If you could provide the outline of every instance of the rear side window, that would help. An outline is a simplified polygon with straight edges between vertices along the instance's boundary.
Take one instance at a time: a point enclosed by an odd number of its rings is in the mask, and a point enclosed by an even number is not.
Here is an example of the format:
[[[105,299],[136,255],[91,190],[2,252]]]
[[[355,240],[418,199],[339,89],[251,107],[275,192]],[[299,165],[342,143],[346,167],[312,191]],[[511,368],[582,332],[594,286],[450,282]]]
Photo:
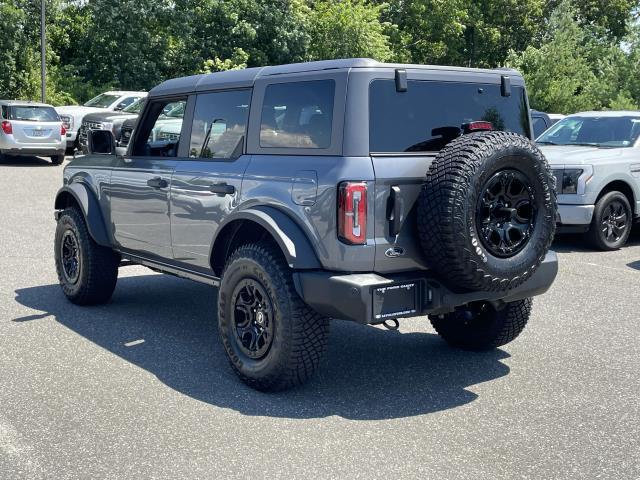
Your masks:
[[[512,86],[511,96],[502,97],[499,85],[472,83],[463,83],[409,80],[407,92],[396,92],[395,80],[374,80],[370,86],[370,151],[378,153],[390,153],[432,151],[437,151],[462,133],[463,125],[475,121],[490,121],[495,130],[513,131],[529,138],[529,116],[524,89],[518,86]]]
[[[260,134],[260,146],[264,148],[290,148],[321,149],[328,148],[331,143],[335,86],[335,80],[310,81],[274,84],[267,86],[262,108]]]
[[[241,155],[245,137],[250,98],[251,94],[249,90],[238,90],[234,91],[218,92],[198,95],[196,102],[189,152],[190,157],[215,158],[225,159],[234,158]]]
[[[42,122],[54,122],[61,121],[55,109],[51,107],[35,106],[10,106],[8,109],[8,120]]]

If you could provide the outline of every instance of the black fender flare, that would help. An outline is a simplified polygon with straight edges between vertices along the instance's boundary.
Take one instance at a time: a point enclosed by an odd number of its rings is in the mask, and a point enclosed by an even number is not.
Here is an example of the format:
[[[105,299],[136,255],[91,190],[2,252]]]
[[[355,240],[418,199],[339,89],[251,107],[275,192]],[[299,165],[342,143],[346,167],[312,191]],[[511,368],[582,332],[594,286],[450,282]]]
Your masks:
[[[318,269],[322,268],[315,252],[307,236],[300,226],[287,214],[273,207],[265,206],[257,206],[246,209],[237,210],[220,224],[212,243],[210,251],[210,259],[214,259],[214,254],[219,248],[223,248],[230,236],[236,233],[234,226],[245,221],[254,222],[266,230],[277,243],[284,255],[289,266],[294,269]]]
[[[69,206],[71,198],[79,206],[84,218],[91,236],[96,243],[102,246],[111,247],[111,242],[107,230],[99,203],[95,195],[88,186],[81,182],[73,182],[61,188],[56,195],[54,206],[56,210],[61,210]]]

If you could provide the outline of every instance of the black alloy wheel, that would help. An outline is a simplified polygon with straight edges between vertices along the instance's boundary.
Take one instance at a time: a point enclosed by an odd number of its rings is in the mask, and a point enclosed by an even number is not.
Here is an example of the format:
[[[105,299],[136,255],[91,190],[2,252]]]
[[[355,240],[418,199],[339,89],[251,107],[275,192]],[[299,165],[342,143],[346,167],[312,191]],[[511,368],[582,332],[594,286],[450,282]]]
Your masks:
[[[619,200],[614,200],[606,206],[601,222],[600,228],[607,242],[616,243],[625,235],[627,229],[628,221],[626,206]]]
[[[592,244],[598,249],[608,251],[615,250],[624,246],[630,236],[632,225],[632,210],[630,201],[622,192],[616,191],[612,191],[603,195],[596,203],[591,224],[588,235]]]
[[[260,359],[266,355],[273,341],[275,326],[272,303],[265,289],[257,279],[247,278],[237,285],[232,296],[233,312],[233,322],[238,345],[245,355],[253,359]]]
[[[82,263],[78,241],[75,233],[71,230],[66,230],[63,235],[60,247],[61,251],[60,252],[62,267],[62,272],[67,282],[72,284],[76,284],[80,276]]]
[[[485,248],[493,255],[503,258],[511,257],[524,249],[530,238],[534,228],[536,217],[536,210],[534,200],[534,192],[526,177],[521,172],[511,169],[506,169],[498,172],[488,179],[482,189],[476,208],[476,218],[479,237]]]

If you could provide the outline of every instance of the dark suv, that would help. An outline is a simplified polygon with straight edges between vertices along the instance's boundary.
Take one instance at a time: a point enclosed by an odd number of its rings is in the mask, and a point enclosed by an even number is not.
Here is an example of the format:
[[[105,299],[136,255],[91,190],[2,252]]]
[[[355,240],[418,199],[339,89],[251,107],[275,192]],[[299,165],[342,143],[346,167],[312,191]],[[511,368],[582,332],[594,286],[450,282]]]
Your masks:
[[[114,290],[119,265],[130,262],[218,287],[218,321],[220,337],[233,369],[248,384],[260,390],[279,390],[304,382],[318,365],[328,337],[330,318],[397,327],[397,318],[428,315],[437,332],[450,344],[468,349],[494,348],[513,340],[523,329],[531,311],[531,297],[546,292],[557,274],[557,257],[549,249],[555,229],[556,202],[554,183],[546,161],[532,141],[528,102],[522,77],[515,71],[383,64],[367,59],[349,59],[231,71],[169,80],[152,89],[126,151],[116,148],[111,131],[89,131],[89,155],[75,158],[65,169],[63,186],[56,198],[55,259],[63,293],[75,304],[107,303]],[[162,113],[182,106],[185,114],[170,118]]]

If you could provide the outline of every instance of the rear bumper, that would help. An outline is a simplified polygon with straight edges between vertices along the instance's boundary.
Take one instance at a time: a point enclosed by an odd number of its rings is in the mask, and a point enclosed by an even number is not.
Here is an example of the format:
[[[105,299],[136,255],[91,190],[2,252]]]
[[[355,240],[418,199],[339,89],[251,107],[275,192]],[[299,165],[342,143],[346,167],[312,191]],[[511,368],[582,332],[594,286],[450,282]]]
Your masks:
[[[414,272],[382,276],[375,273],[339,274],[323,271],[299,271],[294,274],[294,282],[299,295],[310,306],[323,315],[333,318],[353,321],[364,324],[380,323],[389,318],[413,317],[422,315],[447,313],[458,307],[475,301],[510,302],[542,294],[548,290],[557,275],[558,267],[557,255],[550,251],[532,277],[517,288],[504,292],[492,292],[476,291],[460,293],[453,292],[425,272]],[[389,295],[379,289],[412,292],[416,295]],[[416,298],[408,301],[408,297]],[[384,304],[388,301],[394,304]]]
[[[20,147],[4,148],[0,150],[0,153],[7,155],[20,156],[46,156],[63,155],[65,152],[65,143],[62,143],[61,146],[49,147],[50,146],[34,147]]]

